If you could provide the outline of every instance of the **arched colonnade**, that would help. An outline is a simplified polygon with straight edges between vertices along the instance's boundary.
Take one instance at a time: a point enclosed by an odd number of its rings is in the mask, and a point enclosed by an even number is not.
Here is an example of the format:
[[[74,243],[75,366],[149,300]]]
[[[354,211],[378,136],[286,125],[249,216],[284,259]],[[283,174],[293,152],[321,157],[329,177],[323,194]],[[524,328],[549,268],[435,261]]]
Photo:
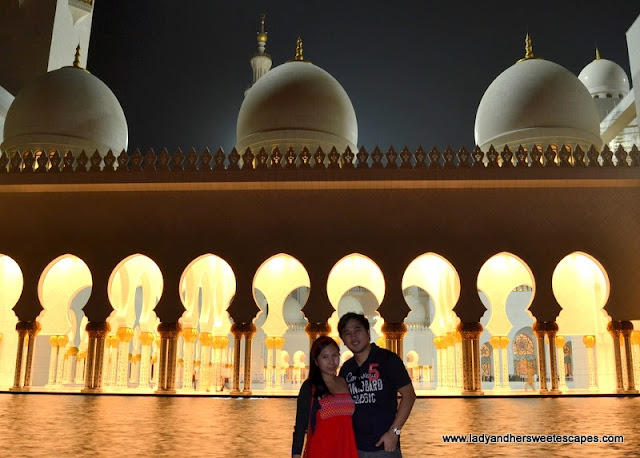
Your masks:
[[[38,278],[37,296],[42,309],[34,320],[19,319],[12,310],[24,291],[21,267],[9,255],[0,255],[0,373],[2,384],[17,390],[29,390],[34,384],[34,374],[46,374],[46,387],[54,389],[81,385],[86,392],[101,392],[104,388],[152,390],[163,393],[185,390],[214,390],[229,378],[232,393],[249,392],[258,373],[264,389],[281,389],[286,374],[298,383],[303,377],[309,342],[323,334],[338,338],[336,328],[338,317],[350,310],[365,314],[372,324],[373,338],[403,357],[415,380],[433,379],[433,389],[475,395],[486,389],[485,377],[493,383],[490,390],[509,391],[514,380],[531,366],[539,376],[540,392],[568,390],[564,348],[570,342],[574,360],[580,355],[587,388],[634,393],[640,362],[640,339],[631,322],[611,320],[606,309],[610,286],[606,270],[593,256],[579,252],[570,253],[553,268],[552,287],[560,311],[555,320],[539,320],[529,308],[536,294],[536,277],[524,259],[505,251],[488,258],[475,277],[479,298],[487,310],[478,322],[460,320],[461,279],[454,265],[437,253],[426,252],[407,263],[400,286],[387,284],[387,276],[371,257],[354,252],[337,261],[326,274],[326,285],[320,285],[332,310],[326,321],[309,321],[305,315],[314,304],[306,304],[312,289],[316,287],[303,263],[290,254],[279,253],[265,259],[253,275],[251,293],[258,311],[252,320],[234,320],[229,308],[237,295],[237,276],[229,262],[211,253],[194,258],[183,270],[178,285],[167,284],[159,266],[150,257],[137,253],[120,260],[103,286],[94,284],[90,267],[80,258],[68,253],[52,260]],[[403,321],[386,319],[381,303],[392,288],[401,288],[408,313]],[[154,309],[169,287],[177,289],[182,308],[176,320],[163,320]],[[100,286],[106,290],[110,309],[104,320],[91,311],[90,297]],[[263,360],[264,371],[251,369],[256,355]],[[47,340],[46,357],[37,358],[40,342]],[[261,342],[257,352],[252,343],[258,334]],[[420,360],[432,358],[432,364],[420,366]]]

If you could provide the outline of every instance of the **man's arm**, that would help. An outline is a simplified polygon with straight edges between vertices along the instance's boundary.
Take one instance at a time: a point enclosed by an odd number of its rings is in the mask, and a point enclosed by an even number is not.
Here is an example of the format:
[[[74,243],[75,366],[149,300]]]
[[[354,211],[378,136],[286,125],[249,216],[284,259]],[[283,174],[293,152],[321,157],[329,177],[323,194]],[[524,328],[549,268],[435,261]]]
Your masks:
[[[394,451],[397,447],[399,436],[394,431],[394,429],[402,429],[402,428],[409,416],[416,399],[416,396],[412,382],[397,390],[402,395],[395,418],[391,426],[390,430],[385,433],[376,444],[377,447],[384,443],[384,449],[387,451]]]

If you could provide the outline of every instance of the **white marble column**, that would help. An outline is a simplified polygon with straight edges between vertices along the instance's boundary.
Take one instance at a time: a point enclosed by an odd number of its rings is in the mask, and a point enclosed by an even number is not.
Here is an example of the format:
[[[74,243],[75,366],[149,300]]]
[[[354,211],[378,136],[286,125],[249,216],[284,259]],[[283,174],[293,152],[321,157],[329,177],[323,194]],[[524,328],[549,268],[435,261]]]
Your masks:
[[[267,337],[265,340],[265,344],[267,348],[267,361],[265,373],[265,389],[269,389],[273,388],[273,364],[274,342],[273,337]]]
[[[455,342],[452,333],[448,333],[447,338],[447,346],[446,350],[447,354],[448,376],[448,389],[455,389],[456,368],[455,351]]]
[[[139,337],[141,346],[140,361],[140,372],[138,388],[148,389],[150,385],[151,357],[151,346],[154,340],[154,334],[150,332],[142,332]]]
[[[511,391],[509,376],[509,366],[508,351],[508,347],[510,343],[507,336],[500,336],[501,358],[502,385],[502,391]]]
[[[585,335],[583,338],[583,342],[586,348],[588,369],[589,389],[592,390],[597,390],[596,370],[595,365],[595,346],[596,340],[595,336],[591,335]]]
[[[65,363],[66,346],[69,342],[69,338],[65,335],[60,335],[62,336],[58,336],[58,355],[56,367],[56,372],[55,381],[56,385],[61,385],[63,382],[64,367]]]
[[[133,337],[134,333],[132,328],[124,327],[120,327],[117,332],[118,344],[117,342],[118,348],[116,380],[116,385],[119,389],[128,388],[129,357],[130,342]]]
[[[49,342],[51,346],[49,366],[47,386],[53,386],[56,384],[57,366],[57,362],[59,350],[58,337],[57,335],[53,335],[49,337]]]
[[[556,336],[555,342],[557,349],[558,378],[559,382],[558,390],[567,390],[568,388],[566,381],[566,374],[564,356],[564,347],[566,343],[566,338],[563,336]]]
[[[110,387],[114,386],[116,382],[117,362],[117,349],[119,341],[118,337],[115,335],[111,335],[106,338],[106,353],[105,357],[106,371],[106,381],[105,385]]]
[[[193,379],[195,347],[196,347],[196,340],[199,334],[196,328],[184,328],[182,335],[183,339],[183,362],[182,385],[182,390],[189,391],[193,391]]]
[[[276,337],[274,341],[275,357],[275,389],[281,389],[282,385],[282,369],[281,354],[285,341],[283,337]]]
[[[436,372],[437,370],[436,381],[437,384],[436,389],[441,390],[445,389],[444,384],[445,371],[442,345],[442,337],[434,337],[434,345],[436,349]]]
[[[63,383],[68,384],[74,383],[75,378],[74,369],[77,368],[77,355],[80,350],[76,347],[69,347],[67,350],[65,360],[65,366],[63,374]]]
[[[492,349],[493,368],[494,380],[494,384],[493,389],[498,391],[502,389],[501,378],[500,353],[500,336],[493,336],[490,338],[490,342]]]
[[[458,390],[462,390],[463,386],[463,364],[462,343],[462,339],[458,331],[455,334],[456,338],[455,343],[455,350],[456,372],[456,379],[455,388]]]
[[[197,385],[197,391],[208,391],[211,383],[210,380],[210,375],[208,369],[211,356],[211,352],[213,344],[213,337],[211,333],[207,332],[201,333],[199,338],[200,346],[200,352],[199,379]]]
[[[139,384],[138,383],[140,360],[140,354],[134,354],[136,355],[132,355],[131,362],[131,368],[129,380],[129,383],[135,386],[135,385]]]
[[[74,383],[77,384],[84,384],[85,376],[85,371],[87,354],[86,350],[78,353],[76,359],[76,363]]]

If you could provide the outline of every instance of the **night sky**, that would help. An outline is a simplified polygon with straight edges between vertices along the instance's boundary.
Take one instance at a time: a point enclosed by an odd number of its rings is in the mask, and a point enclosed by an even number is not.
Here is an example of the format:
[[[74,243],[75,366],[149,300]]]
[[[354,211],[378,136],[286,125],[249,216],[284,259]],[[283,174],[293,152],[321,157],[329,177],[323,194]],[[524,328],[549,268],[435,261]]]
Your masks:
[[[268,51],[275,66],[294,58],[296,36],[304,38],[304,57],[332,74],[350,95],[359,124],[358,143],[368,149],[393,147],[474,146],[473,132],[476,109],[486,88],[501,72],[524,56],[524,37],[528,30],[532,37],[534,54],[559,64],[576,74],[593,59],[596,42],[603,57],[617,62],[630,75],[625,33],[640,12],[640,4],[632,0],[599,2],[596,11],[591,2],[509,1],[439,2],[421,1],[236,1],[125,1],[97,0],[95,5],[88,69],[110,86],[123,106],[129,124],[129,149],[198,149],[223,147],[228,153],[234,145],[237,114],[252,76],[249,60],[257,49],[256,35],[261,12],[267,13]]]

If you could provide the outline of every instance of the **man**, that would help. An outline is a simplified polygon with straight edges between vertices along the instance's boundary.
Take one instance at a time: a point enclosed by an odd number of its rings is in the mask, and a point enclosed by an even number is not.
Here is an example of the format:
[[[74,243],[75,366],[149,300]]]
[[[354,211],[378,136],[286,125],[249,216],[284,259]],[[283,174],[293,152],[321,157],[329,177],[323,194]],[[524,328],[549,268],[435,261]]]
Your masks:
[[[370,342],[370,326],[367,318],[360,314],[349,312],[342,316],[338,324],[338,332],[344,343],[354,356],[345,362],[340,371],[340,376],[346,380],[356,405],[353,422],[357,448],[360,458],[375,457],[402,457],[399,441],[402,427],[408,418],[416,398],[411,380],[402,361],[397,355]],[[396,402],[398,392],[402,395],[400,403]]]

